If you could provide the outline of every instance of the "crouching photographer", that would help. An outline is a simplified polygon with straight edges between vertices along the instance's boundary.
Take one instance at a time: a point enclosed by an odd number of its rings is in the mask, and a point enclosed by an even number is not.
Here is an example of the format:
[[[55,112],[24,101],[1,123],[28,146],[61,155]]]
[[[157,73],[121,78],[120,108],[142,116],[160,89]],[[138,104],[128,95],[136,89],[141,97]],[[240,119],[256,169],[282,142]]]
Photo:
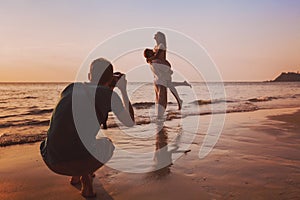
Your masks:
[[[113,65],[105,59],[100,58],[93,61],[90,66],[89,76],[89,83],[71,83],[61,92],[61,97],[52,114],[50,125],[47,134],[47,138],[41,143],[40,148],[41,154],[45,163],[53,172],[63,175],[72,176],[70,183],[73,185],[81,184],[81,194],[85,197],[91,197],[95,196],[92,183],[92,174],[111,158],[114,150],[114,146],[109,138],[103,138],[100,141],[96,139],[101,124],[105,122],[108,112],[112,111],[123,124],[129,127],[134,125],[134,114],[133,109],[127,94],[127,81],[125,75],[120,73],[113,73]],[[117,93],[112,90],[115,86],[121,91],[122,101]],[[93,144],[97,144],[99,148],[94,148]]]

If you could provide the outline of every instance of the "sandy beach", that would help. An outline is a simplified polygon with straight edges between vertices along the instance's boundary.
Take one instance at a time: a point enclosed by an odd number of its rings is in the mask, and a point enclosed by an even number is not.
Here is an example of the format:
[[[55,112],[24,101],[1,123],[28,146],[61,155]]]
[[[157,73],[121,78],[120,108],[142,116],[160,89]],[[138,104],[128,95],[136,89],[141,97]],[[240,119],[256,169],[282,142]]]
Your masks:
[[[168,170],[155,173],[139,174],[131,174],[104,167],[95,173],[94,184],[97,195],[96,199],[192,199],[300,199],[300,137],[299,133],[300,123],[300,108],[288,108],[286,109],[274,109],[240,113],[233,113],[227,114],[224,128],[218,143],[209,155],[203,159],[199,159],[198,155],[200,146],[204,136],[200,131],[191,147],[191,151],[174,162]],[[72,199],[76,200],[85,199],[79,193],[79,189],[69,184],[69,177],[62,176],[54,174],[45,166],[39,153],[39,143],[34,144],[18,145],[0,148],[0,199],[6,200],[45,199],[49,200]],[[200,116],[201,120],[207,121],[210,116]]]

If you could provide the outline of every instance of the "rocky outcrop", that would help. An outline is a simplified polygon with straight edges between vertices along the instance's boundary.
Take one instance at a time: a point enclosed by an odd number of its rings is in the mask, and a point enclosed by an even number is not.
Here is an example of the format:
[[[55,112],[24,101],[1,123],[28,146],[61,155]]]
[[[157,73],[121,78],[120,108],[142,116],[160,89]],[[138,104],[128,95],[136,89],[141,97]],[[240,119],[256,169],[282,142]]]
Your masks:
[[[279,76],[272,81],[276,82],[293,82],[300,81],[300,73],[290,72],[286,73],[285,72],[281,73]]]

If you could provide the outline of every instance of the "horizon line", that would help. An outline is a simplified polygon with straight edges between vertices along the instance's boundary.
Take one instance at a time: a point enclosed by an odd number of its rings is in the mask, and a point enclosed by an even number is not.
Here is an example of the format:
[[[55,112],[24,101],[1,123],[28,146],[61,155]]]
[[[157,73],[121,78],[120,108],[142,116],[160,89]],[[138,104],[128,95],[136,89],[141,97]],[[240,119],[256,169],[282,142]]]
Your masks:
[[[189,83],[225,83],[231,83],[235,82],[238,83],[245,82],[243,83],[255,82],[259,83],[264,82],[273,82],[273,80],[263,80],[265,81],[257,80],[227,80],[225,81],[189,81]],[[55,84],[59,83],[63,84],[74,83],[74,81],[6,81],[0,81],[0,84],[6,84],[23,83],[29,83],[27,84],[34,83],[46,84],[57,83]],[[153,83],[153,81],[126,81],[129,83]],[[87,82],[85,81],[75,81],[76,82]],[[172,81],[175,82],[182,82],[180,81]]]

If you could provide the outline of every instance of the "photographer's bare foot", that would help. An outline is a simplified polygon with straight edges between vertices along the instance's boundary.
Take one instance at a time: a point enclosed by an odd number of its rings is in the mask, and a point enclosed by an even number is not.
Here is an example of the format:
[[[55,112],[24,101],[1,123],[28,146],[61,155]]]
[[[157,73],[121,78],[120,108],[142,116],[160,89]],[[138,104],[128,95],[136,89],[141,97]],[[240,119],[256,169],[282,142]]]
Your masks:
[[[70,184],[73,185],[77,185],[81,183],[80,178],[80,176],[72,176],[72,178],[70,180]]]
[[[92,176],[89,174],[90,175],[85,175],[80,177],[80,178],[82,185],[81,191],[81,195],[87,198],[94,197],[96,196],[96,194],[93,190],[92,180]]]

